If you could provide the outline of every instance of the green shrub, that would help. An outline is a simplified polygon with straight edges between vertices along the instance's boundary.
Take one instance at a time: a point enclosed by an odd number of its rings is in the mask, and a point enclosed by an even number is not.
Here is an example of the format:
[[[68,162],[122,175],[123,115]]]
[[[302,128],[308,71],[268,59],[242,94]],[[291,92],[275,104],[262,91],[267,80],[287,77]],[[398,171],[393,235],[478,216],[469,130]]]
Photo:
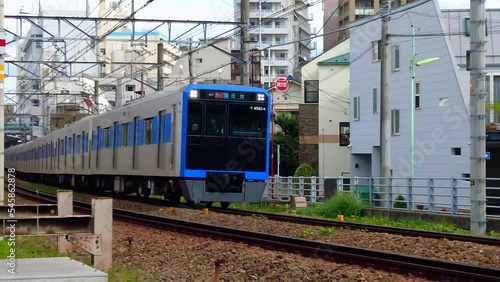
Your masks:
[[[310,185],[311,181],[310,182],[310,177],[315,176],[315,172],[313,168],[308,164],[307,163],[303,163],[295,170],[294,177],[294,181],[293,190],[295,194],[299,194],[299,181],[298,177],[304,177],[304,194],[306,195],[310,195],[310,191],[311,187]]]
[[[399,194],[396,198],[397,203],[396,201],[394,204],[394,208],[405,209],[407,209],[407,204],[405,199],[404,196],[400,195]]]
[[[322,205],[316,207],[315,211],[321,216],[329,218],[334,218],[336,219],[338,215],[344,215],[344,217],[361,216],[363,212],[368,206],[366,202],[362,199],[358,193],[354,192],[339,192],[329,199]]]

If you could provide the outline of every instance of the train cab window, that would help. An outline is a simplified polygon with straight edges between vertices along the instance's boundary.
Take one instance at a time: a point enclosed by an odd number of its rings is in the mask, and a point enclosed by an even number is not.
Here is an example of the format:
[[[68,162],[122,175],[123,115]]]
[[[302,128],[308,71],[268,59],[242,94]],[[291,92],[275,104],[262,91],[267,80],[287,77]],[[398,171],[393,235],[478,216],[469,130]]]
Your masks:
[[[110,147],[110,129],[109,127],[104,129],[104,149],[106,149]]]
[[[206,104],[206,110],[205,133],[206,136],[225,136],[225,105],[221,104]]]
[[[187,134],[190,135],[202,135],[202,128],[203,112],[202,105],[201,103],[193,102],[189,102],[188,107],[188,123]]]
[[[149,119],[145,119],[145,144],[152,144],[153,136],[153,118],[147,118]]]
[[[265,105],[261,105],[257,106],[245,104],[229,104],[229,137],[250,137],[265,138],[267,130],[267,110]]]

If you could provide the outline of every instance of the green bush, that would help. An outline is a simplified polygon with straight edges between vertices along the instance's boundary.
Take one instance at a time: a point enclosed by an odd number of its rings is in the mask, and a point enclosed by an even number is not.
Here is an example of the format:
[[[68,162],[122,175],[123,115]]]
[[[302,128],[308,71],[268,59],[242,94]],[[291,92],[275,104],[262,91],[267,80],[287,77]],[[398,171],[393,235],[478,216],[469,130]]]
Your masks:
[[[293,189],[295,194],[299,194],[299,181],[298,177],[304,177],[304,194],[306,195],[310,195],[310,191],[311,187],[310,185],[311,181],[310,182],[310,177],[315,176],[315,172],[313,168],[308,164],[307,163],[303,163],[295,170],[293,183],[294,181]]]
[[[337,218],[338,215],[344,215],[344,217],[358,216],[362,215],[364,210],[368,207],[367,203],[363,200],[359,194],[355,192],[339,192],[329,199],[322,205],[318,205],[315,209],[318,215],[329,218]]]
[[[394,204],[394,208],[405,209],[407,209],[407,204],[405,199],[404,196],[400,195],[399,194],[396,198],[397,203],[396,201]]]

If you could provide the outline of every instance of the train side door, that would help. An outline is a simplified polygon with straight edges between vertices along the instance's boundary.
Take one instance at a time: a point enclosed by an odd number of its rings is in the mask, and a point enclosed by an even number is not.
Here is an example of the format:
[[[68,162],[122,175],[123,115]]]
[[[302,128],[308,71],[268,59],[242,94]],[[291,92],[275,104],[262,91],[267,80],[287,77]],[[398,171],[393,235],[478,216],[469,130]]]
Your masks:
[[[166,127],[165,129],[166,121],[166,111],[164,110],[159,112],[158,141],[158,146],[157,150],[158,150],[157,164],[157,168],[160,169],[164,169],[165,157],[164,153],[165,139],[165,133]]]
[[[139,140],[139,121],[138,117],[134,117],[134,123],[133,132],[134,130],[133,139],[133,169],[137,169],[138,150]]]
[[[176,127],[177,121],[177,105],[173,103],[172,108],[172,117],[171,136],[171,150],[170,169],[173,170],[175,169],[175,164],[176,158],[175,160],[176,148],[176,137],[177,125]]]
[[[112,143],[113,149],[113,169],[116,169],[117,163],[117,149],[118,131],[118,122],[114,122],[114,125],[112,134],[114,135],[113,138],[113,145]]]

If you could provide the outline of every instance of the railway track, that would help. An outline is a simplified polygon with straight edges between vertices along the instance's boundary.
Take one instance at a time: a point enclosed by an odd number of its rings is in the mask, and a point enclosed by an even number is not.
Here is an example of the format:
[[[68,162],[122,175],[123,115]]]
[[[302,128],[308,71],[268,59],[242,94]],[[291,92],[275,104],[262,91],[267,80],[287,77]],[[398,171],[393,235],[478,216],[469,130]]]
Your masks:
[[[451,281],[499,281],[500,275],[500,269],[496,269],[420,257],[404,255],[386,252],[332,244],[327,244],[314,241],[273,235],[198,223],[190,222],[138,213],[114,208],[113,213],[114,219],[140,225],[191,234],[213,237],[220,239],[244,242],[253,245],[264,246],[289,252],[296,252],[308,257],[377,268],[405,274],[410,274],[440,281],[451,279]],[[30,190],[26,190],[21,187],[17,187],[16,191],[20,196],[29,200],[56,203],[56,197],[45,193],[37,193]],[[86,213],[90,212],[90,204],[82,202],[74,201],[74,210]]]
[[[297,215],[288,215],[264,212],[253,211],[238,209],[211,207],[210,210],[214,212],[233,215],[246,216],[260,216],[275,221],[300,224],[325,227],[346,228],[353,230],[365,230],[370,232],[385,233],[404,236],[438,239],[446,239],[455,241],[475,243],[496,246],[500,246],[500,239],[489,237],[462,235],[450,233],[420,230],[392,227],[372,225],[342,221],[338,221],[308,217]],[[116,199],[132,201],[161,207],[165,207],[169,203],[165,200],[153,198],[147,198],[127,195],[123,195],[108,193],[103,194],[90,194],[97,196],[109,196]],[[181,203],[178,207],[191,209],[192,208],[189,204]]]

